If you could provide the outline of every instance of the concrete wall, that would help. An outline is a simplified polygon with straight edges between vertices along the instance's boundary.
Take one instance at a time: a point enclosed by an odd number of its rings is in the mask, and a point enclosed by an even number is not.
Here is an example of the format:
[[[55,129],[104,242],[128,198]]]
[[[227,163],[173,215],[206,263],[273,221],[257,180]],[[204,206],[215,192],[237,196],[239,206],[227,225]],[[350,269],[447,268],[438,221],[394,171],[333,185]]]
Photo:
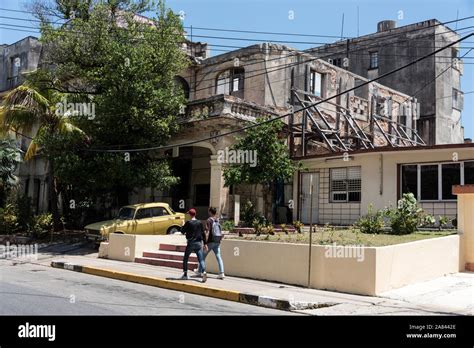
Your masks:
[[[450,236],[430,239],[395,245],[376,248],[376,276],[375,293],[379,293],[414,283],[436,278],[448,274],[458,272],[459,255],[459,245],[460,235]]]
[[[431,279],[458,271],[459,249],[459,236],[456,235],[383,247],[361,247],[356,246],[348,247],[347,255],[354,255],[354,257],[338,257],[338,247],[316,245],[312,246],[311,281],[311,288],[332,290],[364,295],[377,295],[383,292],[417,282]],[[308,245],[299,244],[247,241],[224,239],[221,247],[225,268],[226,275],[281,282],[288,284],[307,286],[308,276],[308,260],[309,256]],[[206,260],[207,269],[212,273],[217,273],[218,269],[214,254],[209,254]],[[356,248],[364,255],[362,261],[356,256]]]
[[[307,159],[302,161],[305,167],[311,172],[321,172],[320,180],[324,180],[327,171],[331,168],[360,166],[362,179],[361,188],[360,215],[366,214],[368,206],[372,204],[375,210],[383,209],[388,206],[396,204],[399,198],[398,185],[398,165],[402,164],[440,162],[453,163],[453,154],[457,154],[458,161],[474,160],[474,149],[468,147],[460,148],[421,149],[417,150],[356,154],[351,155],[351,160],[347,161],[337,157],[326,161],[327,158],[321,158]],[[344,203],[330,204],[327,199],[326,181],[320,181],[320,188],[319,199],[320,219],[316,222],[321,224],[330,223],[339,224],[342,216],[348,215],[347,210],[351,208],[354,203]],[[456,219],[456,200],[451,201],[438,201],[420,202],[420,206],[427,212],[436,216],[443,215]],[[294,194],[295,210],[299,211],[298,175],[294,176]],[[346,222],[351,223],[356,221],[358,216],[350,215]],[[326,210],[331,212],[326,214]]]
[[[417,58],[432,52],[434,48],[439,48],[460,38],[457,34],[435,20],[429,20],[386,31],[378,32],[347,41],[343,40],[336,43],[322,46],[313,49],[311,54],[326,60],[348,57],[349,62],[348,70],[366,78],[374,78],[410,62]],[[420,110],[421,118],[418,122],[418,128],[425,141],[429,144],[459,143],[463,141],[463,130],[458,117],[460,112],[452,108],[452,88],[461,89],[460,80],[462,69],[449,69],[441,75],[439,74],[451,64],[451,49],[446,49],[438,54],[410,67],[384,78],[379,81],[383,85],[395,88],[401,92],[411,95],[417,92],[416,97],[420,103]],[[369,52],[378,51],[379,68],[370,70]],[[438,76],[435,83],[428,83]]]
[[[453,192],[458,195],[458,215],[460,239],[460,249],[459,270],[462,271],[466,270],[470,271],[474,271],[474,193],[474,185],[465,185],[463,186],[456,186],[453,188]]]

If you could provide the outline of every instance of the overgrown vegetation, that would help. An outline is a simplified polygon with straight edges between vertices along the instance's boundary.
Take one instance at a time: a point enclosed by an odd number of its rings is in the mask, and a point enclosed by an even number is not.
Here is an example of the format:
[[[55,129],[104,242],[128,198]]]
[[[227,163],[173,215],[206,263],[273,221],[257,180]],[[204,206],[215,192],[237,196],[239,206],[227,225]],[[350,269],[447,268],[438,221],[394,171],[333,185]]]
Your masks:
[[[373,212],[373,207],[369,204],[368,213],[360,218],[354,225],[360,232],[368,234],[376,234],[383,233],[386,229],[386,233],[400,235],[414,233],[422,227],[434,227],[436,224],[436,219],[431,215],[424,212],[422,208],[418,206],[418,202],[412,193],[405,193],[398,202],[396,207],[390,207],[381,211]],[[439,216],[438,223],[438,229],[446,228],[451,221],[448,217]],[[385,229],[386,226],[391,228]]]
[[[66,224],[71,228],[80,227],[92,201],[104,217],[111,215],[112,209],[127,204],[130,190],[148,187],[165,189],[177,183],[179,179],[173,175],[168,162],[152,151],[107,153],[95,150],[112,149],[124,149],[164,145],[179,128],[177,117],[185,102],[184,92],[177,86],[175,78],[190,63],[179,42],[184,40],[184,30],[179,16],[167,9],[162,1],[139,0],[87,1],[37,0],[31,8],[40,22],[41,38],[43,45],[42,65],[37,72],[29,76],[30,87],[34,87],[38,93],[30,94],[23,85],[19,91],[34,97],[25,104],[12,95],[8,109],[12,111],[31,112],[37,111],[35,120],[45,126],[36,134],[29,153],[34,156],[39,150],[48,161],[54,189],[53,197],[62,197]],[[54,120],[68,120],[58,117],[56,105],[61,100],[70,103],[89,103],[95,106],[95,115],[70,115],[70,126]],[[57,227],[61,227],[56,202],[52,202],[53,214]],[[149,21],[137,20],[137,15],[154,13]],[[71,130],[73,126],[81,130],[81,135],[54,130]],[[15,124],[6,122],[5,128],[15,128]],[[18,108],[19,103],[29,107]],[[8,121],[14,118],[4,117]]]
[[[368,208],[368,213],[364,216],[359,219],[354,225],[363,233],[374,234],[378,234],[383,232],[384,224],[384,215],[382,211],[373,212],[373,205],[371,204]]]

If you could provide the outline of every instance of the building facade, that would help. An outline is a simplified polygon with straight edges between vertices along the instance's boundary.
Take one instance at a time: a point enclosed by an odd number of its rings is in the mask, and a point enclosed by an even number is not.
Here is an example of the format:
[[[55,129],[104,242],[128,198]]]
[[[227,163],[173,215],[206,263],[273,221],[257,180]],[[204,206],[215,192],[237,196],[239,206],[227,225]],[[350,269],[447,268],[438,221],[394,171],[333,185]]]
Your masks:
[[[405,185],[419,196],[427,210],[452,216],[456,203],[444,196],[446,189],[443,181],[447,152],[437,147],[430,147],[428,162],[417,160],[429,144],[463,142],[462,129],[459,120],[462,107],[462,96],[456,104],[450,94],[457,89],[461,97],[459,80],[462,73],[462,65],[451,65],[454,59],[436,56],[398,75],[374,83],[369,80],[432,51],[441,39],[445,43],[455,39],[456,34],[432,20],[397,29],[383,21],[379,33],[304,52],[280,45],[264,43],[210,57],[206,43],[185,42],[182,47],[189,56],[191,65],[176,77],[176,82],[184,91],[189,102],[178,116],[181,128],[168,144],[172,147],[160,153],[170,158],[174,174],[180,178],[180,183],[166,191],[147,189],[136,190],[130,194],[129,203],[166,201],[178,212],[195,206],[200,216],[205,216],[209,205],[216,206],[223,217],[232,219],[236,201],[244,202],[250,200],[269,218],[282,223],[299,219],[307,224],[311,212],[308,196],[311,174],[317,187],[317,201],[313,213],[317,223],[347,224],[354,222],[372,202],[377,208],[396,202],[400,192],[399,185]],[[264,195],[261,185],[240,185],[226,188],[223,177],[223,168],[228,164],[219,160],[219,152],[230,148],[243,133],[225,134],[230,131],[234,132],[262,117],[282,117],[291,157],[303,162],[309,172],[297,173],[292,181],[276,185],[274,199]],[[40,51],[37,40],[29,37],[15,44],[3,47],[1,96],[22,82],[22,74],[35,69],[39,63]],[[48,209],[47,164],[39,156],[20,166],[19,174],[25,193],[32,197],[37,213]],[[460,145],[459,184],[469,181],[473,147]],[[437,197],[426,198],[423,186],[428,173],[438,173]],[[349,47],[344,56],[336,54],[343,44]],[[376,49],[367,51],[363,39]],[[410,182],[401,183],[399,176],[410,178]],[[23,148],[28,146],[27,140],[19,138]],[[434,79],[445,68],[442,78]],[[398,59],[382,60],[387,55]],[[403,42],[409,46],[402,51]],[[457,57],[454,48],[450,54]],[[390,32],[398,35],[386,37]],[[434,176],[426,182],[435,181]]]
[[[418,129],[421,136],[428,145],[462,143],[464,139],[464,133],[460,120],[463,107],[463,94],[461,90],[461,77],[463,73],[463,63],[460,57],[460,45],[459,43],[423,61],[389,76],[382,78],[379,82],[416,98],[419,105]],[[385,21],[379,22],[375,33],[333,43],[311,49],[311,54],[341,67],[358,75],[371,79],[393,70],[448,44],[461,38],[456,32],[434,19],[396,28],[396,21]]]

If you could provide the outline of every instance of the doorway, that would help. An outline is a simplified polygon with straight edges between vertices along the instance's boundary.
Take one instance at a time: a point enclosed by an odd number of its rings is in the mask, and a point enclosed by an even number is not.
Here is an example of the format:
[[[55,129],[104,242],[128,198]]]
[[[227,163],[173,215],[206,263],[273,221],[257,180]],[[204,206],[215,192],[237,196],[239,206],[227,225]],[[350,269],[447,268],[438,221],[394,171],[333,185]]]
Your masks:
[[[313,223],[317,223],[319,219],[318,213],[319,191],[319,173],[301,173],[300,182],[301,182],[300,189],[300,199],[299,214],[301,222],[305,224],[310,224],[311,212],[311,197],[310,193],[311,177],[312,175],[313,193],[313,198],[312,217]]]

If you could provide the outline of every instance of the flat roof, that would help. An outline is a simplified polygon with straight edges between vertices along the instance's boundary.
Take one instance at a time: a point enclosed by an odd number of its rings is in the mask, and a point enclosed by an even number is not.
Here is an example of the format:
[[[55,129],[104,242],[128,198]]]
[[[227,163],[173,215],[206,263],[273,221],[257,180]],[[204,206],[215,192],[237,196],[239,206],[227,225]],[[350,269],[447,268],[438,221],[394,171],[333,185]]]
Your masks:
[[[395,147],[387,146],[381,147],[377,147],[373,149],[364,149],[351,151],[347,151],[348,155],[370,154],[374,153],[397,152],[414,151],[435,150],[458,149],[473,149],[473,157],[474,155],[474,143],[461,143],[459,144],[445,144],[426,146],[417,146]],[[312,155],[301,157],[293,157],[294,159],[299,160],[303,160],[317,158],[324,158],[339,157],[347,152],[341,151],[339,152],[334,152],[326,154],[322,154]]]

